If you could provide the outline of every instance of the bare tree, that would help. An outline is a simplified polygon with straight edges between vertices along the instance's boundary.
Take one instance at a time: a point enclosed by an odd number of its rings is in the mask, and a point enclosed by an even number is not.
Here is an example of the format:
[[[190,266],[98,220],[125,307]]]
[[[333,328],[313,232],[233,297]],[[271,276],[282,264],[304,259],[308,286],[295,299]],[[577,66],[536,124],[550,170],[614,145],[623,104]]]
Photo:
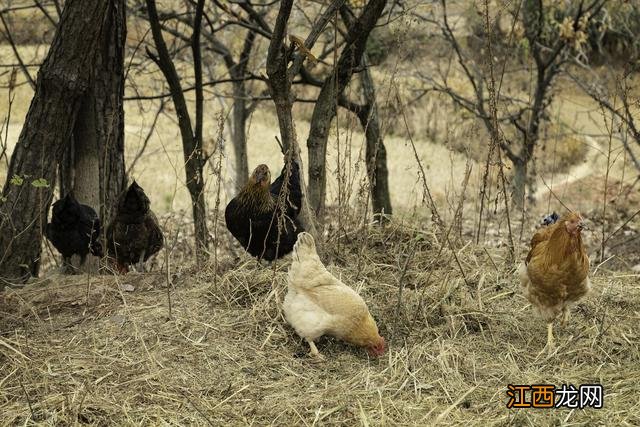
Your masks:
[[[372,204],[372,209],[375,216],[382,220],[393,213],[391,204],[386,149],[382,133],[377,102],[375,86],[366,58],[363,58],[364,70],[360,73],[362,92],[364,101],[361,106],[357,106],[355,111],[365,133],[366,143],[365,157]]]
[[[272,99],[276,105],[276,110],[281,127],[283,144],[286,152],[295,136],[291,108],[297,100],[292,85],[310,85],[322,88],[325,77],[336,70],[327,69],[322,78],[305,78],[309,73],[302,64],[307,57],[315,59],[310,50],[330,20],[335,18],[343,6],[342,16],[348,16],[350,25],[357,20],[345,5],[345,0],[331,2],[310,26],[310,31],[306,41],[290,34],[291,45],[286,46],[286,27],[282,34],[281,50],[270,50],[267,60],[268,81],[250,70],[248,66],[258,36],[270,40],[270,48],[278,39],[265,17],[273,8],[271,4],[256,5],[246,2],[229,4],[213,0],[218,9],[204,9],[204,19],[207,24],[202,30],[203,48],[220,55],[227,69],[229,79],[216,76],[206,85],[232,84],[231,97],[233,101],[231,135],[235,153],[236,191],[245,186],[248,175],[246,136],[247,122],[251,111],[260,101]],[[375,90],[370,74],[367,69],[363,78],[368,78],[367,92],[362,96],[366,99],[362,105],[354,103],[348,105],[357,107],[367,136],[367,163],[372,193],[372,202],[376,214],[383,212],[390,214],[391,210],[386,171],[386,154],[380,132],[377,108],[372,108]],[[187,34],[193,27],[193,19],[187,14],[175,11],[169,11],[160,15],[161,30],[187,43],[192,38]],[[242,48],[237,53],[220,35],[220,31],[230,26],[239,26],[244,33]],[[246,85],[252,80],[257,81],[265,80],[269,85],[269,96],[251,94]],[[320,60],[333,51],[325,47]],[[296,146],[291,154],[297,158],[300,150]],[[300,71],[304,77],[293,81]],[[274,67],[276,60],[283,60]],[[364,44],[360,42],[360,48],[364,49]],[[337,45],[347,44],[341,41]],[[193,89],[189,87],[182,91]]]
[[[362,66],[362,59],[365,49],[368,36],[382,14],[386,4],[386,0],[370,0],[363,9],[360,16],[349,26],[345,39],[345,45],[342,50],[338,61],[325,79],[314,107],[307,144],[309,155],[309,181],[308,196],[311,207],[316,217],[320,219],[323,217],[326,199],[326,157],[327,145],[331,123],[336,114],[337,100],[342,94],[349,83],[354,72]]]
[[[206,256],[209,240],[206,219],[206,206],[204,194],[205,185],[204,181],[203,170],[206,161],[202,147],[203,141],[203,102],[202,63],[200,41],[200,34],[205,0],[198,0],[195,11],[191,43],[195,81],[196,100],[195,105],[195,126],[193,126],[190,114],[188,109],[180,79],[164,39],[155,0],[146,0],[150,25],[157,53],[157,56],[148,50],[148,54],[161,70],[169,86],[177,117],[182,140],[183,152],[185,164],[186,184],[191,198],[195,232],[196,252],[198,262]]]
[[[640,162],[630,144],[628,136],[632,138],[635,143],[640,147],[640,119],[634,112],[636,100],[630,96],[636,88],[633,83],[632,76],[639,71],[638,58],[630,58],[622,73],[617,73],[609,67],[608,81],[603,81],[594,72],[589,82],[575,75],[572,75],[574,82],[586,93],[603,108],[619,120],[627,132],[622,132],[621,141],[634,166],[640,171]],[[611,84],[614,84],[614,91],[608,90]]]
[[[539,140],[542,123],[547,117],[547,111],[553,99],[553,85],[559,75],[583,55],[585,33],[591,19],[598,14],[607,0],[595,0],[567,3],[567,9],[563,11],[566,19],[559,25],[549,25],[549,18],[554,11],[541,0],[524,0],[513,13],[514,22],[509,37],[513,37],[515,25],[520,22],[523,28],[524,38],[533,62],[531,73],[533,82],[532,95],[526,99],[502,91],[503,81],[509,78],[509,73],[505,73],[507,57],[497,83],[496,103],[501,106],[500,115],[494,123],[491,117],[488,92],[490,84],[482,63],[476,62],[473,52],[466,51],[451,23],[446,0],[440,0],[442,17],[418,16],[427,22],[436,23],[444,39],[452,48],[453,57],[460,67],[463,75],[472,89],[470,96],[453,87],[449,78],[450,66],[438,70],[438,78],[417,70],[417,75],[429,84],[430,89],[447,94],[453,102],[481,120],[490,135],[503,135],[499,138],[501,149],[514,166],[513,187],[513,200],[518,206],[523,204],[527,185],[533,187],[529,167]],[[511,126],[512,132],[504,132],[500,129],[495,129],[495,122],[501,126]],[[483,37],[492,37],[489,30]]]
[[[83,120],[93,120],[99,135],[106,135],[105,139],[95,138],[91,144],[117,144],[122,142],[122,117],[112,117],[121,114],[121,101],[107,102],[108,106],[95,111],[95,115],[80,114],[83,108],[94,109],[95,105],[106,101],[103,97],[122,97],[122,80],[100,79],[100,66],[106,74],[118,69],[119,55],[107,61],[100,55],[121,52],[122,46],[108,46],[124,42],[123,3],[116,1],[89,3],[79,0],[67,0],[52,45],[39,71],[35,86],[35,92],[21,133],[12,157],[0,204],[0,276],[4,282],[25,281],[30,275],[38,275],[42,236],[48,209],[52,199],[57,166],[62,159],[63,150],[82,125]],[[105,205],[111,191],[117,191],[122,176],[113,176],[113,183],[96,185],[94,171],[88,171],[92,176],[93,190],[104,188]],[[82,167],[94,167],[101,164],[110,169],[122,154],[115,150],[102,161],[85,163]],[[111,117],[100,117],[99,113],[111,112]],[[124,170],[113,167],[116,175]],[[98,174],[97,180],[106,178]]]
[[[232,80],[233,90],[233,106],[231,138],[235,156],[236,186],[236,191],[240,191],[247,183],[249,172],[247,153],[247,138],[246,133],[247,121],[250,111],[250,101],[246,85],[246,75],[251,53],[255,43],[256,33],[248,29],[245,36],[242,50],[237,61],[233,57],[229,49],[214,38],[213,49],[221,54],[227,67],[229,73]]]
[[[285,41],[286,30],[293,4],[293,0],[282,0],[268,50],[267,63],[267,74],[269,78],[269,89],[276,108],[284,152],[290,153],[293,159],[300,159],[300,149],[297,141],[292,114],[293,98],[291,91],[293,78],[299,73],[305,59],[324,28],[337,11],[340,6],[344,4],[345,0],[335,0],[330,3],[313,26],[309,34],[302,44],[300,51],[297,56],[293,56],[295,44],[287,47]],[[301,218],[306,229],[315,234],[314,216],[310,209],[308,195],[308,190],[303,188],[305,194]],[[291,60],[291,66],[287,66]]]
[[[360,83],[363,101],[362,105],[349,101],[343,93],[339,99],[339,104],[356,114],[365,133],[366,142],[365,159],[373,212],[374,216],[381,220],[388,216],[392,215],[392,210],[389,186],[386,150],[381,129],[376,94],[375,83],[373,79],[366,54],[363,54],[362,63],[363,69],[360,75]],[[347,26],[353,25],[354,19],[352,11],[347,7],[342,7],[341,12],[342,18]]]

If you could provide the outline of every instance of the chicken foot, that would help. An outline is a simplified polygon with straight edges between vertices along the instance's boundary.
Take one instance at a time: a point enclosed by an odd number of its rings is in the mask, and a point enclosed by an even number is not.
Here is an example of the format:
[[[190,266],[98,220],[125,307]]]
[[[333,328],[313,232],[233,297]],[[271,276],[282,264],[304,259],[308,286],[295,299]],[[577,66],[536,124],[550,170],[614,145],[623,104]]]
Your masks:
[[[536,359],[540,357],[542,354],[546,352],[548,356],[552,355],[555,349],[555,346],[553,334],[553,322],[551,322],[547,324],[547,342],[546,344],[541,351],[537,354]]]
[[[539,356],[546,351],[549,356],[553,353],[555,349],[555,345],[553,333],[553,322],[551,322],[547,324],[547,342],[545,346],[538,355]]]
[[[546,346],[549,352],[552,352],[555,347],[554,339],[553,334],[553,323],[551,322],[552,323],[548,323],[548,333],[547,342]]]
[[[310,349],[310,355],[311,355],[315,357],[319,360],[320,360],[324,359],[323,355],[319,352],[313,340],[308,339],[306,340],[309,345]]]

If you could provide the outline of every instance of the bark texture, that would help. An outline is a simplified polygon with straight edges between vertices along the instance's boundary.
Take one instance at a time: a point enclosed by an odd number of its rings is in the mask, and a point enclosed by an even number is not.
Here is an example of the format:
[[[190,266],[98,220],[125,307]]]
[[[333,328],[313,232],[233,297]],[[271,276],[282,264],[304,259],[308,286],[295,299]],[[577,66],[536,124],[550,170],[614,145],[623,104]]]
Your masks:
[[[124,86],[124,50],[126,33],[125,10],[124,0],[111,0],[99,49],[95,59],[91,85],[84,99],[76,121],[71,148],[73,152],[73,182],[71,187],[77,200],[95,209],[101,219],[103,226],[110,223],[113,210],[120,192],[124,190],[125,184],[124,141],[124,110],[123,106]],[[96,270],[97,264],[91,256],[85,265],[87,270]]]
[[[23,128],[12,156],[0,206],[0,277],[3,282],[23,282],[38,273],[43,229],[45,224],[55,182],[57,164],[62,158],[64,146],[71,140],[78,114],[88,92],[97,55],[101,50],[101,40],[107,28],[107,18],[112,2],[88,2],[81,0],[67,0],[54,39],[37,77],[35,93],[28,111]]]

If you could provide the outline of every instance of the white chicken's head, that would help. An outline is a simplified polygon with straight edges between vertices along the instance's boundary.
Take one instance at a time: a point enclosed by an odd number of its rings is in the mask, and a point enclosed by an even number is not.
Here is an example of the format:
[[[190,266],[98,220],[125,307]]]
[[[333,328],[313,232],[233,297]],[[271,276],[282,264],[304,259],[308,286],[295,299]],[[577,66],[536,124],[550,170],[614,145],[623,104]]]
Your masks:
[[[384,337],[380,336],[378,336],[378,340],[367,348],[367,350],[370,356],[374,357],[378,357],[383,355],[386,349],[386,343]]]

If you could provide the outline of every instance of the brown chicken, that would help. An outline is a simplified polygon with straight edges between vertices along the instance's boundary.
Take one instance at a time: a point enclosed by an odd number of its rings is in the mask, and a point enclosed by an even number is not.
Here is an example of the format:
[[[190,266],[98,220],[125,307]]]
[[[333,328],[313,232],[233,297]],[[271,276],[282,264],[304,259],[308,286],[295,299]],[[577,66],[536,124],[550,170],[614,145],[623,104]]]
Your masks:
[[[589,267],[589,260],[582,239],[581,232],[586,226],[580,213],[569,212],[553,224],[543,228],[534,235],[531,241],[531,248],[525,261],[519,269],[520,280],[526,297],[538,310],[548,325],[548,336],[546,348],[549,353],[554,349],[553,335],[553,321],[562,314],[562,325],[566,324],[569,314],[569,305],[576,302],[588,292],[590,285],[588,277]]]
[[[120,197],[116,209],[116,214],[106,230],[106,235],[108,254],[115,262],[118,273],[125,273],[129,271],[129,266],[137,264],[139,271],[144,271],[144,264],[150,257],[158,252],[163,246],[164,238],[156,216],[150,208],[150,201],[141,187],[134,181]]]
[[[287,320],[300,336],[308,342],[313,356],[321,357],[313,341],[324,335],[330,335],[354,345],[366,348],[371,356],[381,356],[385,350],[385,339],[379,335],[378,328],[363,299],[351,288],[333,276],[322,263],[316,251],[314,239],[309,233],[304,232],[299,235],[293,249],[293,260],[288,273],[288,292],[284,299],[283,310]]]

